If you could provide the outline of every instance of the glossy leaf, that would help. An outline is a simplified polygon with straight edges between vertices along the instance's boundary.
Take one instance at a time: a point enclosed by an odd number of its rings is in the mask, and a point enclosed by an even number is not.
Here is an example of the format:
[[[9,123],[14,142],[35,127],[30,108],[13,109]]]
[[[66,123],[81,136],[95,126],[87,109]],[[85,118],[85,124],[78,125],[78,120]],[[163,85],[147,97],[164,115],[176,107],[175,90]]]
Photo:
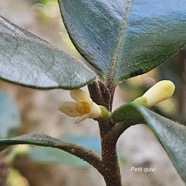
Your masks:
[[[20,122],[20,115],[19,110],[15,102],[9,95],[2,91],[0,91],[0,137],[3,138],[7,137],[8,133],[11,129],[19,126]]]
[[[89,83],[95,79],[95,74],[83,64],[74,59],[62,51],[61,51],[49,43],[26,31],[16,26],[8,21],[2,17],[0,17],[0,78],[5,80],[24,85],[32,87],[41,88],[57,88],[72,89],[83,86]]]
[[[128,124],[132,125],[136,124],[145,123],[150,127],[157,137],[161,143],[174,165],[183,179],[186,183],[186,171],[185,167],[186,163],[186,127],[180,124],[163,117],[139,105],[133,103],[129,103],[129,104],[124,105],[115,110],[112,115],[113,120],[124,123],[123,124],[123,125]]]
[[[154,0],[149,1],[143,0],[93,0],[58,0],[60,5],[62,16],[67,29],[74,44],[78,50],[87,60],[90,63],[99,70],[106,79],[108,78],[115,83],[119,82],[130,77],[144,73],[154,68],[164,62],[168,58],[174,54],[186,44],[186,0],[164,0],[160,1]]]

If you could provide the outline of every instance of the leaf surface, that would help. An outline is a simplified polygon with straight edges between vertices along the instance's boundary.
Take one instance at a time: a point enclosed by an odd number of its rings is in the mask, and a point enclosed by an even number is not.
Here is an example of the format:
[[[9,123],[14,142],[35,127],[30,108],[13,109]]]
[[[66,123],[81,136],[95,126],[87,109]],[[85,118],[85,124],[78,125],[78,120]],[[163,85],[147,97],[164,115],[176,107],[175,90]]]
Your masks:
[[[57,88],[72,89],[81,87],[93,81],[96,77],[94,73],[84,64],[71,57],[62,51],[58,49],[51,44],[30,33],[25,30],[18,27],[2,17],[0,17],[0,78],[5,80],[24,85],[37,88],[48,88],[46,89]]]
[[[139,105],[133,103],[129,103],[120,107],[113,112],[112,117],[116,122],[122,122],[123,125],[128,124],[133,125],[142,123],[146,123],[152,130],[159,140],[167,153],[172,162],[182,178],[186,183],[186,171],[185,167],[186,163],[186,127],[180,124],[168,119],[153,112]]]
[[[117,83],[130,77],[145,73],[158,66],[174,54],[184,46],[186,42],[186,0],[164,0],[160,1],[154,0],[149,1],[143,0],[78,0],[58,0],[60,5],[61,12],[64,22],[72,40],[77,49],[87,61],[99,70],[102,76],[106,79],[110,79],[112,82]]]
[[[63,142],[60,140],[47,135],[42,133],[29,133],[31,134],[27,134],[20,136],[7,139],[0,139],[0,151],[1,151],[7,148],[12,145],[23,144],[29,144],[41,146],[57,148],[59,147],[60,149],[60,146],[65,148],[68,144],[68,143]]]

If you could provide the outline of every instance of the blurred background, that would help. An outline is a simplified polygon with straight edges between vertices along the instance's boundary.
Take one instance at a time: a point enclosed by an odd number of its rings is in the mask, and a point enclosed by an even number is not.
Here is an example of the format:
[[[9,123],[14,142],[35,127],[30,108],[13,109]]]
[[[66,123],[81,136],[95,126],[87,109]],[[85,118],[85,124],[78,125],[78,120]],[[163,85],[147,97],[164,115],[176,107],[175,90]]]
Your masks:
[[[73,124],[74,120],[60,113],[57,109],[61,102],[70,100],[69,91],[59,90],[41,91],[14,85],[0,80],[0,136],[2,138],[24,134],[30,132],[39,131],[61,139],[85,146],[100,154],[99,133],[97,125],[93,120],[87,120],[78,125]],[[23,145],[10,148],[0,154],[0,186],[77,186],[86,186],[105,185],[102,177],[94,168],[82,161],[70,155],[60,151],[47,148],[40,148]],[[148,128],[144,125],[131,127],[121,136],[118,144],[118,149],[122,176],[125,186],[137,186],[141,185],[146,186],[185,186],[158,141]],[[74,56],[75,58],[83,60],[71,43],[62,21],[58,5],[56,0],[0,0],[0,14],[12,22],[57,46],[59,48]],[[144,75],[132,78],[121,84],[117,88],[114,100],[114,108],[126,102],[131,101],[140,96],[150,87],[158,81],[162,79],[170,79],[176,84],[176,92],[172,98],[158,105],[152,109],[162,115],[184,124],[186,123],[186,51],[185,48],[171,59],[156,69]],[[136,172],[131,170],[132,167],[152,168],[155,171],[143,172]]]

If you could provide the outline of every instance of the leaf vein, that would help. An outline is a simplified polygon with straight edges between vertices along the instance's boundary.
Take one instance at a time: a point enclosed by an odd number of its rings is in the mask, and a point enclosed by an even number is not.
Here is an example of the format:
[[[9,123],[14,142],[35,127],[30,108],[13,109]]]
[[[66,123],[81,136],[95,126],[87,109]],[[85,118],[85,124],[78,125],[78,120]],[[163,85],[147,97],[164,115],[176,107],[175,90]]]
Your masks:
[[[115,71],[116,73],[116,70],[119,59],[122,45],[125,43],[125,34],[127,29],[128,21],[129,12],[130,12],[132,4],[132,0],[127,0],[126,3],[126,8],[125,6],[124,14],[121,26],[120,27],[118,42],[112,59],[112,62],[110,70],[108,77],[108,80],[106,81],[111,82],[109,81],[113,82]]]

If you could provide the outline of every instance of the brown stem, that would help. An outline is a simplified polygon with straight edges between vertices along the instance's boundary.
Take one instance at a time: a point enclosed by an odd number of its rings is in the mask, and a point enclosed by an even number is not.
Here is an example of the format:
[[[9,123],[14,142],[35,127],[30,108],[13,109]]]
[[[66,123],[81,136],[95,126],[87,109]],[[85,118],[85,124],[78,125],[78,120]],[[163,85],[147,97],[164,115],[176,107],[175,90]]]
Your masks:
[[[107,139],[107,135],[106,131],[103,131],[103,128],[100,128],[101,141],[102,151],[102,160],[101,162],[102,168],[101,172],[105,180],[107,186],[120,186],[122,185],[121,181],[121,177],[119,165],[117,152],[116,147],[116,141],[111,141],[108,137]],[[102,124],[99,125],[102,126]]]
[[[91,165],[94,166],[100,173],[101,167],[101,161],[99,157],[90,150],[83,148],[83,147],[68,143],[66,146],[62,145],[62,146],[59,145],[55,148],[58,148],[78,157],[81,159],[82,159],[87,162]]]
[[[102,150],[102,156],[100,173],[102,174],[105,180],[107,186],[122,186],[121,179],[120,169],[119,166],[117,153],[116,146],[117,140],[112,141],[107,136],[114,126],[115,123],[114,123],[110,121],[100,121],[99,124],[101,142]],[[110,112],[112,108],[112,103],[114,94],[115,86],[112,84],[108,84],[106,85],[101,82],[94,82],[88,86],[91,98],[93,99],[93,101],[100,105],[105,106]]]
[[[108,85],[108,87],[103,83],[100,81],[96,82],[94,82],[88,85],[88,87],[90,95],[94,102],[95,102],[99,105],[105,106],[109,112],[110,111],[112,110],[112,104],[113,98],[115,87],[115,86]]]

